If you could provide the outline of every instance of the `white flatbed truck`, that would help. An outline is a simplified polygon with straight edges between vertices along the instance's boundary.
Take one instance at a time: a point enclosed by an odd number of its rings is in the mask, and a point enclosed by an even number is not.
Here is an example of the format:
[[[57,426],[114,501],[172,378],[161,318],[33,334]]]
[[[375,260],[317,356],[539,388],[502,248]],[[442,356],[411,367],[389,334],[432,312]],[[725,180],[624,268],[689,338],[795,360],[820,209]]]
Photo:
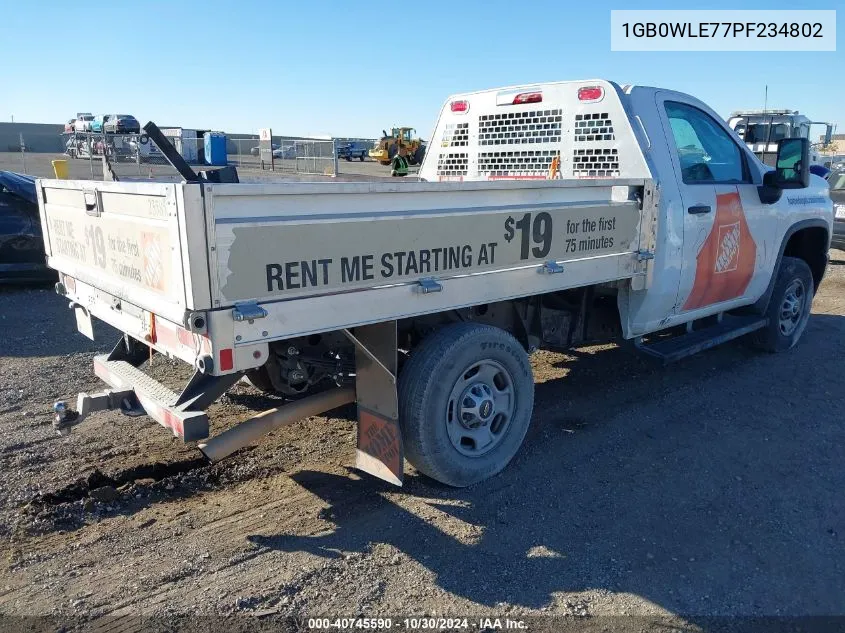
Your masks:
[[[531,420],[534,387],[528,354],[536,348],[566,349],[592,340],[627,339],[648,354],[668,362],[748,333],[766,351],[792,348],[806,326],[813,295],[825,272],[833,218],[827,182],[808,173],[808,139],[783,139],[778,146],[778,168],[770,172],[706,104],[679,92],[592,80],[530,85],[454,96],[445,102],[417,182],[240,184],[189,180],[176,184],[39,180],[37,186],[48,264],[61,273],[57,289],[74,307],[80,329],[90,335],[93,316],[124,332],[111,354],[95,358],[94,370],[111,388],[99,394],[80,394],[75,411],[59,403],[56,425],[63,432],[98,409],[148,414],[185,441],[196,441],[209,458],[219,459],[286,421],[355,401],[358,413],[357,467],[400,485],[405,457],[422,473],[456,487],[475,483],[502,470],[517,452]],[[243,377],[262,390],[284,393],[293,401],[208,439],[207,406]],[[181,394],[170,392],[138,368],[154,351],[187,362],[196,372]]]

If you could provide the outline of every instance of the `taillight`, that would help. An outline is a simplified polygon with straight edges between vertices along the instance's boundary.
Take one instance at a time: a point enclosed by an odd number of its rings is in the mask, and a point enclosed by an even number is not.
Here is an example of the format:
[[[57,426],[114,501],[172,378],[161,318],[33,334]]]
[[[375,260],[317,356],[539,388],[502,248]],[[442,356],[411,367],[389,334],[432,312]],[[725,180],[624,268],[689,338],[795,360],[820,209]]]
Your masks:
[[[526,93],[520,93],[516,95],[513,99],[512,104],[516,105],[519,104],[537,103],[542,102],[542,92],[530,92]]]
[[[469,109],[469,105],[468,101],[464,100],[459,100],[457,101],[452,101],[450,105],[451,105],[451,112],[456,113],[466,113]]]
[[[589,87],[583,87],[578,89],[578,97],[579,101],[589,101],[587,102],[599,101],[603,98],[604,94],[603,88],[599,86],[593,86]]]

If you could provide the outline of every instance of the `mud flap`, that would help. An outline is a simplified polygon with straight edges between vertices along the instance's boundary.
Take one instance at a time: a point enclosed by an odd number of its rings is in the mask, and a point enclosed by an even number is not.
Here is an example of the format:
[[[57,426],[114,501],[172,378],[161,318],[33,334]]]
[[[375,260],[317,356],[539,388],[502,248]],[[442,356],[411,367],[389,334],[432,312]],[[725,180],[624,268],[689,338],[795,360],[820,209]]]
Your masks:
[[[391,321],[356,328],[354,334],[345,331],[346,336],[356,345],[356,388],[358,416],[356,468],[396,485],[402,486],[404,464],[402,438],[398,422],[398,400],[396,379],[397,367],[397,344],[396,321]]]

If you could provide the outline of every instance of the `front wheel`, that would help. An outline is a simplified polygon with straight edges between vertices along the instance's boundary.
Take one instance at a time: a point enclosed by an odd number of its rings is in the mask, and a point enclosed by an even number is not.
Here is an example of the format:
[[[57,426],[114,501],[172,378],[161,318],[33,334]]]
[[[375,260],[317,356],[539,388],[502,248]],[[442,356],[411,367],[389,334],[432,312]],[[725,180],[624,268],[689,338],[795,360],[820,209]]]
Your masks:
[[[770,300],[765,314],[769,321],[768,325],[753,334],[753,343],[760,349],[770,352],[785,351],[795,346],[807,325],[809,319],[814,291],[814,280],[808,264],[802,259],[790,257],[783,257],[779,268]]]
[[[400,376],[399,385],[399,418],[406,457],[419,471],[440,482],[457,487],[468,486],[493,476],[505,468],[518,451],[529,426],[533,408],[534,390],[533,375],[528,357],[522,345],[510,334],[496,327],[471,323],[460,323],[446,326],[429,336],[413,351]]]

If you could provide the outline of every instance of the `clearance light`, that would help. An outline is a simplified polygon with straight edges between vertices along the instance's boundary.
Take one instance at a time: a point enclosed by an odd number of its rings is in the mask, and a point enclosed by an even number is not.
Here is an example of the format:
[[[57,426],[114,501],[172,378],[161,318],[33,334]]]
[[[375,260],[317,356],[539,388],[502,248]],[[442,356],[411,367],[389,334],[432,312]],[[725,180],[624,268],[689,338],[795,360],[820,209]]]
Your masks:
[[[542,102],[542,92],[530,92],[526,93],[519,93],[513,98],[512,105],[533,103],[537,103]]]
[[[468,101],[464,100],[457,101],[451,101],[451,112],[456,113],[466,113],[469,109],[469,105]]]
[[[578,97],[579,101],[584,101],[591,102],[600,101],[604,95],[604,91],[602,87],[598,86],[593,86],[589,87],[583,87],[578,89]]]

